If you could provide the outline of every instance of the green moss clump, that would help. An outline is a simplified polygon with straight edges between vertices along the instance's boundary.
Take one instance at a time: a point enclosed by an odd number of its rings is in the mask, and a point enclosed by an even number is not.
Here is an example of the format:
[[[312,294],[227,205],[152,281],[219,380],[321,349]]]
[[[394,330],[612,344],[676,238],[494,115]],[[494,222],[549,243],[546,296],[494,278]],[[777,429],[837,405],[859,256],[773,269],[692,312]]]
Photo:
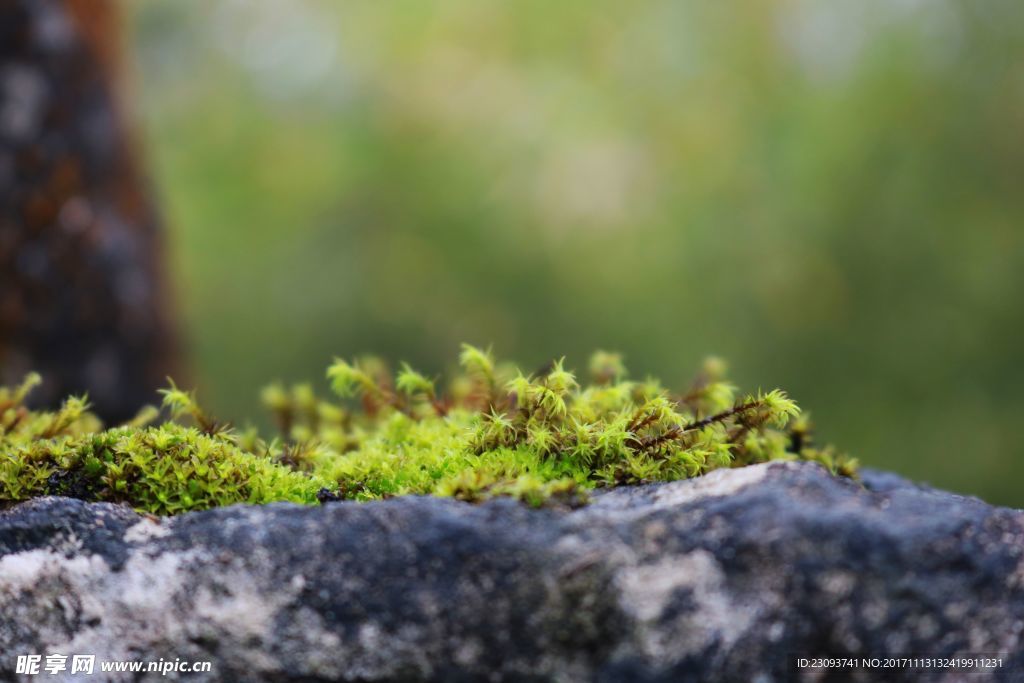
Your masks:
[[[43,495],[64,495],[90,500],[125,502],[142,511],[169,514],[242,502],[260,503],[282,500],[312,503],[322,482],[240,448],[235,437],[228,431],[202,429],[170,421],[158,426],[145,426],[145,422],[157,416],[155,409],[144,411],[135,423],[103,431],[95,418],[87,412],[85,399],[69,398],[57,412],[31,412],[24,407],[22,400],[39,377],[31,376],[15,391],[0,388],[0,501],[15,502]],[[167,393],[169,405],[181,393],[174,390]]]
[[[321,399],[309,385],[266,387],[262,397],[278,424],[281,436],[267,442],[253,430],[239,432],[207,415],[190,395],[173,384],[162,394],[171,419],[155,427],[156,409],[145,410],[130,424],[105,430],[87,410],[86,400],[72,397],[56,412],[29,411],[23,401],[39,378],[32,375],[17,389],[0,389],[0,501],[15,502],[46,494],[126,503],[142,511],[169,514],[242,502],[289,501],[307,503],[329,499],[370,500],[405,494],[431,494],[475,501],[506,495],[534,505],[583,502],[591,488],[690,478],[715,469],[780,459],[819,461],[836,474],[855,476],[856,461],[812,445],[810,424],[793,401],[779,390],[741,396],[723,378],[723,364],[711,359],[688,391],[676,396],[654,380],[630,381],[618,355],[598,352],[590,359],[590,383],[582,387],[561,359],[530,375],[494,360],[490,352],[466,345],[459,356],[461,370],[442,393],[433,380],[404,365],[394,377],[380,360],[335,361],[326,373],[340,402]]]

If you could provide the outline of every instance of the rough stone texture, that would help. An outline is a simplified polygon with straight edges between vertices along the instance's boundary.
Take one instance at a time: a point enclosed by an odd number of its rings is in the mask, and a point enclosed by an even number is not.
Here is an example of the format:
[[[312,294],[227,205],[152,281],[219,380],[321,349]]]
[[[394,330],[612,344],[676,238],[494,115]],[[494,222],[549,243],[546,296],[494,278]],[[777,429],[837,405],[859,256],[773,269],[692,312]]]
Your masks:
[[[506,500],[475,506],[448,500],[411,497],[367,504],[238,506],[158,521],[112,505],[48,497],[0,513],[0,679],[13,678],[16,653],[95,653],[101,659],[213,660],[213,674],[182,677],[192,681],[559,680],[563,681],[1018,680],[1024,677],[1024,513],[914,485],[892,475],[867,473],[866,488],[808,464],[778,463],[717,472],[692,481],[611,491],[580,511],[532,510]],[[996,674],[846,671],[828,676],[793,671],[788,655],[956,654],[1001,653],[1004,668]]]

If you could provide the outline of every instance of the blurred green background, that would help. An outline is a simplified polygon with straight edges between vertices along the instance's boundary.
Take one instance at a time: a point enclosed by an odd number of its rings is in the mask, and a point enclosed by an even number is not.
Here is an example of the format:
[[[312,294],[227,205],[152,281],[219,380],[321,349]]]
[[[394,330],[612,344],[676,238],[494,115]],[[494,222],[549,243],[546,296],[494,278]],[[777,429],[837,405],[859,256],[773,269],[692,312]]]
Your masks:
[[[870,464],[1004,504],[1024,506],[1024,431],[1020,427],[1024,305],[1024,4],[1016,0],[899,0],[736,2],[395,2],[150,0],[130,4],[136,109],[144,122],[148,157],[170,229],[178,293],[202,399],[222,414],[236,419],[258,413],[258,389],[268,379],[320,378],[331,356],[373,351],[438,372],[454,358],[460,340],[488,344],[529,368],[562,353],[579,369],[594,347],[622,350],[634,375],[651,373],[682,386],[706,354],[725,356],[743,388],[783,386],[816,418],[821,434]]]

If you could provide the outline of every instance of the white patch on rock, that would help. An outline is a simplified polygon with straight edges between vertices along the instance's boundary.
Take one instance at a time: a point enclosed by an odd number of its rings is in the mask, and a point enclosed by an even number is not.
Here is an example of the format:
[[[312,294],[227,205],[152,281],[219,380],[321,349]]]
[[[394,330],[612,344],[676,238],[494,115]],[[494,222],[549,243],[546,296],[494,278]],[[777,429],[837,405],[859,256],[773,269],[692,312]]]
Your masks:
[[[738,468],[716,470],[697,478],[671,483],[656,490],[654,494],[654,507],[672,507],[712,497],[720,497],[734,494],[764,479],[769,469],[777,463],[766,463]]]
[[[130,556],[118,577],[108,577],[102,588],[112,604],[105,606],[103,613],[109,615],[113,606],[118,616],[139,624],[144,624],[145,631],[150,631],[154,638],[162,637],[162,633],[175,632],[175,625],[180,624],[180,615],[176,613],[190,588],[185,583],[188,573],[183,570],[195,552],[168,553],[152,556],[136,553]]]
[[[665,558],[651,564],[622,568],[616,578],[622,609],[636,620],[638,641],[636,645],[647,655],[666,664],[704,649],[716,641],[726,650],[739,640],[753,623],[756,615],[754,607],[735,604],[725,584],[725,575],[712,554],[704,550],[698,550],[685,555]],[[693,609],[671,604],[673,600],[685,599],[694,605]]]
[[[777,461],[735,468],[722,468],[698,477],[661,484],[651,491],[643,492],[639,501],[635,489],[618,489],[601,495],[588,507],[578,513],[581,518],[591,515],[605,516],[612,514],[619,519],[630,516],[631,509],[635,508],[636,515],[646,515],[658,510],[691,504],[707,499],[732,495],[760,482],[773,470],[791,467],[790,462]]]
[[[152,539],[164,537],[170,534],[170,530],[165,526],[149,519],[144,518],[125,531],[124,540],[129,543],[143,543]]]
[[[108,570],[105,562],[99,556],[77,556],[69,558],[45,549],[37,549],[0,557],[0,597],[7,593],[14,594],[28,589],[45,579],[65,576],[69,577],[89,575]],[[4,600],[0,598],[0,606]]]
[[[131,651],[144,651],[148,644],[173,637],[182,630],[184,621],[180,613],[183,604],[187,603],[187,587],[182,584],[188,574],[181,569],[191,558],[193,551],[152,555],[133,553],[116,573],[99,555],[80,555],[71,557],[48,550],[33,550],[0,557],[0,614],[10,614],[27,623],[31,620],[45,621],[47,625],[41,632],[41,639],[53,651],[88,652],[104,658],[130,658]],[[51,619],[54,604],[64,614],[62,619]]]
[[[290,584],[281,586],[279,591],[269,592],[264,588],[253,584],[251,575],[242,570],[228,569],[215,585],[201,585],[195,593],[192,609],[196,619],[206,629],[211,629],[222,638],[226,637],[232,642],[246,644],[244,656],[254,670],[272,670],[275,664],[274,657],[268,652],[278,611],[294,597]]]

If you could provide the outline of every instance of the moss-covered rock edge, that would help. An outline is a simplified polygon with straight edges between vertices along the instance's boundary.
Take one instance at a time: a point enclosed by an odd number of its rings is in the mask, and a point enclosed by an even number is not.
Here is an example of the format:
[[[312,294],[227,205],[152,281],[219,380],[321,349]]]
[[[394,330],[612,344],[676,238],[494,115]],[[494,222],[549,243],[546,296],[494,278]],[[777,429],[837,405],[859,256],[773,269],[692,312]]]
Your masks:
[[[41,378],[32,374],[17,388],[0,388],[0,504],[10,504],[49,494],[126,504],[138,510],[158,514],[174,514],[232,504],[283,501],[311,503],[345,499],[370,500],[406,494],[449,496],[472,502],[505,495],[533,505],[580,505],[594,488],[690,478],[715,469],[783,459],[815,460],[839,475],[856,476],[856,461],[814,442],[810,423],[783,390],[742,394],[724,379],[724,363],[710,358],[685,392],[672,393],[655,380],[630,381],[619,355],[600,351],[591,356],[586,385],[559,359],[531,374],[495,360],[492,352],[465,344],[459,356],[459,367],[442,392],[437,381],[403,364],[394,375],[379,358],[337,359],[326,372],[338,401],[318,397],[310,384],[268,386],[261,397],[278,424],[279,436],[265,439],[253,429],[237,430],[205,413],[192,394],[171,383],[162,393],[164,411],[146,407],[132,423],[105,429],[89,411],[86,397],[71,397],[56,412],[29,410],[24,400]]]

